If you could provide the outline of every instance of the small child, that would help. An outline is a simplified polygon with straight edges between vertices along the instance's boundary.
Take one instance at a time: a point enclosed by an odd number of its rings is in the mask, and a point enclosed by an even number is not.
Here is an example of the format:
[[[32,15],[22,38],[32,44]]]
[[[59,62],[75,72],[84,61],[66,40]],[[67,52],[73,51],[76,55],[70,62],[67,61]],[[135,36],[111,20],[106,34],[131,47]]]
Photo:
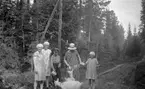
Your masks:
[[[97,77],[97,69],[96,69],[98,66],[98,61],[96,57],[95,59],[95,51],[94,53],[93,51],[89,53],[90,57],[85,64],[87,65],[86,78],[87,80],[88,78],[89,82],[90,89],[94,89],[95,88],[94,83],[95,85],[95,80]]]

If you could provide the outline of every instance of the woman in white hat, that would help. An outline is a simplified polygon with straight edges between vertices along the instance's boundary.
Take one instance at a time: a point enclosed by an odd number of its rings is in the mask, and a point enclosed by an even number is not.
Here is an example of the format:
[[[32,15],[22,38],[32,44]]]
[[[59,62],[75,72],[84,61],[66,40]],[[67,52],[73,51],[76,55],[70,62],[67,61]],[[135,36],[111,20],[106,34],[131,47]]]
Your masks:
[[[44,89],[43,88],[44,81],[46,80],[44,73],[45,75],[45,69],[43,57],[44,57],[42,52],[43,46],[42,44],[39,44],[36,46],[37,50],[34,54],[33,57],[34,66],[35,78],[34,85],[34,89],[37,89],[37,85],[40,84],[40,89]]]
[[[78,48],[76,48],[74,43],[70,43],[69,48],[68,46],[68,51],[66,53],[64,57],[64,61],[69,68],[69,69],[72,68],[73,68],[78,65],[82,63],[80,56],[77,50],[76,49]],[[74,76],[75,80],[79,80],[80,76],[79,77],[80,72],[79,74],[79,68],[76,68],[73,73],[73,78]]]

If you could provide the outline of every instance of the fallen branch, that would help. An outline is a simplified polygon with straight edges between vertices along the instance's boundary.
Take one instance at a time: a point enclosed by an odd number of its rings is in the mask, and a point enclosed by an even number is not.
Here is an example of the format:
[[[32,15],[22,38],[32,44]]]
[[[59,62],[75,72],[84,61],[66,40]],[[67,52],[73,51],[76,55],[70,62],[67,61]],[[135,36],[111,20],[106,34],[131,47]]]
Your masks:
[[[112,68],[107,70],[107,71],[104,72],[99,74],[97,77],[99,77],[103,75],[116,69],[122,66],[123,65],[125,64],[121,64],[119,65],[118,65]]]

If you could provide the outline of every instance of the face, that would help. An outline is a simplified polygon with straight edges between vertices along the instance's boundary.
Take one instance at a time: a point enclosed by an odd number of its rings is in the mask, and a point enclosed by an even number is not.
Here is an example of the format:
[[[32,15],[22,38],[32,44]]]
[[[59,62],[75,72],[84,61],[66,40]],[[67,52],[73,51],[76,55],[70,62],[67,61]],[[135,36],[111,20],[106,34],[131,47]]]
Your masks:
[[[94,55],[90,55],[91,58],[94,58]]]
[[[58,51],[57,53],[55,50],[54,55],[58,55]]]
[[[49,47],[49,45],[44,45],[44,49],[48,49]]]
[[[37,48],[38,51],[41,52],[42,48]]]

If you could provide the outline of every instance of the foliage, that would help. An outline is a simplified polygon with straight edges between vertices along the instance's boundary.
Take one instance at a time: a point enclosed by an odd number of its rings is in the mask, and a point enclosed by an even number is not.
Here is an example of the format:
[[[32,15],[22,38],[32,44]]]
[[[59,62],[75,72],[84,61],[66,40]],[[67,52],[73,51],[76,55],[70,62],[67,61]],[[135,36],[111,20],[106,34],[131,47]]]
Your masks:
[[[128,37],[127,37],[126,44],[124,46],[126,46],[126,55],[130,57],[137,57],[140,56],[140,53],[141,53],[141,40],[140,37],[137,35],[136,34],[132,35],[132,33],[131,33],[131,25],[129,23],[128,28],[130,29],[128,30]],[[136,33],[136,31],[134,30],[135,32],[134,33]],[[135,29],[135,28],[134,28]]]
[[[121,56],[123,48],[124,40],[124,29],[122,25],[121,25],[117,19],[117,17],[114,12],[115,11],[111,11],[107,10],[105,12],[106,23],[104,23],[105,27],[104,28],[104,37],[103,35],[104,42],[101,43],[102,47],[104,44],[104,50],[106,50],[107,55],[109,52],[110,57],[111,55],[113,59],[115,59]]]
[[[141,48],[141,53],[143,56],[145,52],[144,47],[145,49],[145,1],[143,0],[142,1],[142,6],[141,17],[141,21],[140,30],[140,34],[139,34],[141,38],[141,44],[142,50]]]
[[[124,29],[117,19],[117,17],[113,11],[108,10],[105,8],[109,5],[110,1],[104,0],[86,0],[81,2],[83,3],[78,3],[78,0],[64,0],[63,2],[62,25],[62,52],[63,54],[66,50],[66,45],[68,40],[68,43],[73,42],[78,43],[75,41],[78,41],[79,48],[84,48],[81,46],[87,47],[87,45],[88,33],[90,29],[91,35],[91,41],[96,44],[97,44],[97,48],[93,50],[99,50],[99,45],[104,47],[105,52],[102,53],[106,54],[104,53],[109,53],[114,55],[117,57],[120,55],[123,47],[124,41]],[[50,17],[53,10],[57,1],[58,0],[34,0],[34,4],[30,4],[30,0],[24,1],[26,0],[14,0],[16,1],[11,0],[5,1],[6,0],[1,0],[0,13],[0,23],[1,21],[2,25],[0,28],[0,33],[1,43],[5,44],[12,52],[14,57],[15,54],[15,63],[12,62],[12,64],[18,63],[22,63],[26,61],[30,63],[32,56],[32,55],[36,50],[36,44],[39,43],[43,33],[45,27],[47,22]],[[59,6],[58,6],[56,11],[45,36],[44,40],[48,40],[51,44],[51,48],[57,47],[58,43],[58,38],[59,16]],[[80,34],[80,30],[83,30],[82,29],[87,33],[83,33],[83,34],[82,38],[78,39],[78,37]],[[104,30],[105,34],[101,34],[101,33],[102,28]],[[3,52],[2,55],[6,55]],[[9,56],[12,56],[10,53]]]
[[[7,53],[8,54],[6,59],[12,59],[16,61],[19,61],[23,63],[25,60],[26,59],[30,59],[35,50],[36,44],[40,42],[39,38],[41,38],[43,32],[46,25],[46,23],[55,5],[57,0],[50,0],[36,1],[38,2],[35,1],[33,5],[30,5],[30,0],[26,0],[28,1],[26,3],[25,0],[18,0],[14,1],[12,0],[4,1],[6,0],[1,0],[0,13],[0,21],[2,24],[0,30],[0,32],[1,42],[6,45],[7,49],[6,47],[7,50],[11,49],[10,52],[12,53]],[[65,44],[66,40],[69,40],[70,42],[75,41],[78,27],[78,5],[77,0],[71,0],[67,1],[64,1],[63,4],[63,19],[62,38],[62,44]],[[46,34],[45,39],[53,43],[52,46],[53,48],[53,44],[57,46],[58,34],[59,11],[58,8],[49,28]],[[5,55],[7,54],[3,52],[2,51],[1,55]],[[14,64],[18,62],[16,62],[12,62],[12,64]],[[16,58],[13,58],[13,56],[16,56]],[[3,59],[2,56],[1,59]],[[12,58],[9,57],[11,57],[12,55]]]
[[[0,55],[0,62],[1,60],[0,64],[1,66],[6,68],[7,69],[12,69],[19,68],[20,64],[21,63],[17,60],[19,59],[17,52],[11,48],[6,46],[5,44],[1,44],[0,47],[1,52]]]
[[[126,55],[132,57],[136,57],[140,56],[141,48],[140,42],[140,38],[137,36],[133,36],[131,40],[130,38],[130,43],[128,43],[126,51]]]

